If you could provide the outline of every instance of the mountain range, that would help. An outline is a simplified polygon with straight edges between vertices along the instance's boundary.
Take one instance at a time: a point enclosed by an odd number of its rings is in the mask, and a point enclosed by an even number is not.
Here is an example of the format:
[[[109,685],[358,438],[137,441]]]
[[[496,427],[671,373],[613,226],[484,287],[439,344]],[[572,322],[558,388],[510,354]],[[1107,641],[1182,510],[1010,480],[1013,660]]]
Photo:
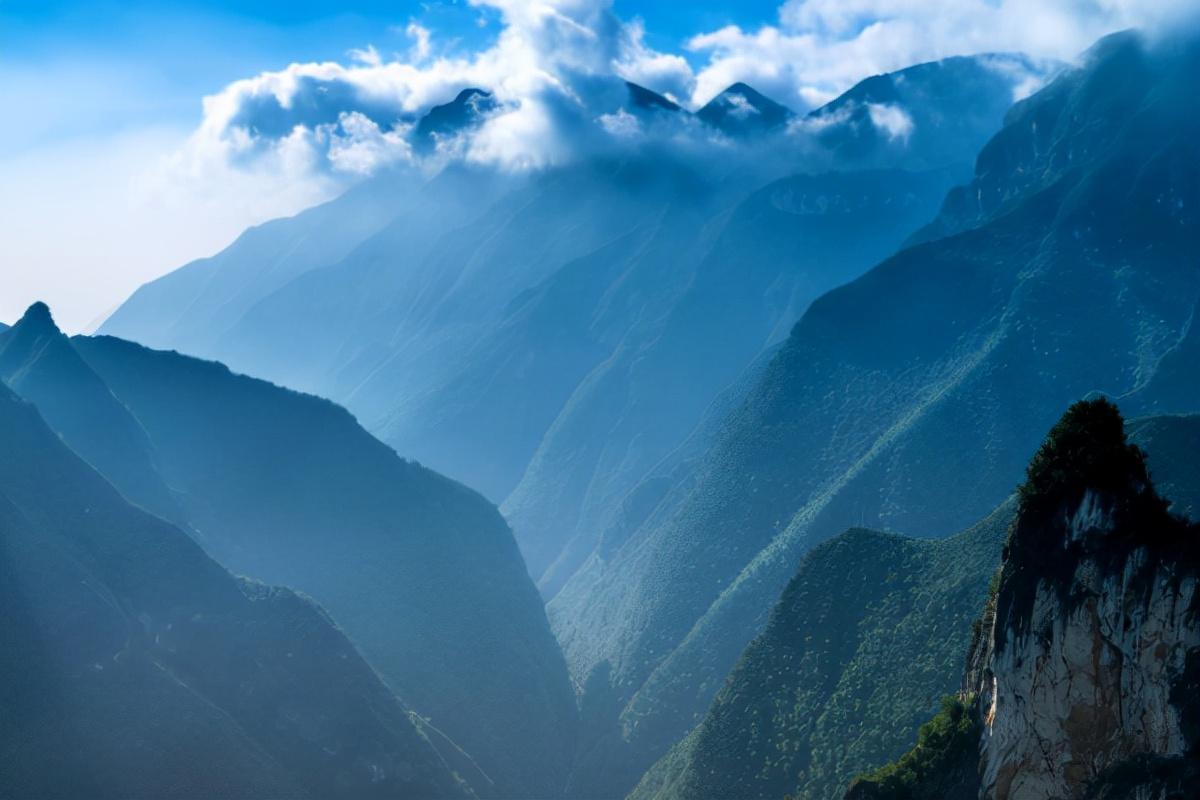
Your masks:
[[[1173,798],[1198,775],[1195,524],[1200,502],[1196,243],[1200,241],[1200,40],[1126,32],[1103,38],[1071,67],[1002,54],[952,58],[866,79],[818,110],[801,115],[738,83],[695,112],[625,79],[597,77],[593,111],[613,135],[564,163],[519,172],[490,169],[463,156],[463,143],[504,105],[488,88],[467,88],[405,129],[418,161],[376,175],[323,206],[249,230],[225,250],[141,287],[93,336],[65,337],[43,303],[0,332],[0,435],[12,456],[0,464],[0,568],[6,606],[0,761],[20,794],[697,799],[706,798]],[[220,775],[187,768],[186,753],[230,761]]]
[[[0,764],[2,797],[352,798],[405,796],[472,797],[432,744],[420,721],[388,690],[328,616],[312,602],[288,590],[233,577],[212,560],[182,530],[130,504],[103,477],[66,447],[34,408],[0,384],[0,438],[6,458],[0,460],[0,628],[5,646],[0,650]]]
[[[128,500],[149,510],[166,493],[192,537],[216,561],[237,574],[302,591],[325,607],[389,688],[472,760],[471,786],[480,796],[553,796],[561,790],[574,741],[575,704],[565,665],[511,534],[496,508],[468,489],[401,458],[361,429],[349,414],[331,403],[231,373],[226,367],[105,337],[68,339],[55,326],[47,308],[39,303],[0,338],[7,382],[46,414],[58,435],[99,470],[112,463],[144,466],[136,481],[114,482]]]
[[[942,538],[983,518],[1010,494],[1045,430],[1069,403],[1098,389],[1118,398],[1133,415],[1152,408],[1157,368],[1166,368],[1187,340],[1200,284],[1187,255],[1198,234],[1191,200],[1200,185],[1195,130],[1200,117],[1185,88],[1197,70],[1195,46],[1178,42],[1150,50],[1135,33],[1105,39],[1075,68],[1012,109],[1002,130],[982,149],[972,186],[951,194],[940,216],[899,253],[812,304],[743,403],[728,416],[713,444],[686,475],[644,490],[652,498],[618,535],[615,551],[593,556],[549,603],[551,620],[577,681],[607,710],[608,727],[593,731],[596,780],[612,779],[623,764],[632,780],[698,724],[742,650],[767,622],[770,610],[807,550],[852,526]],[[963,198],[981,198],[965,211]]]
[[[979,631],[980,613],[997,584],[1003,549],[1021,502],[1015,495],[977,524],[943,540],[916,539],[858,528],[839,535],[809,552],[779,599],[764,630],[743,653],[699,726],[646,774],[631,798],[794,797],[806,800],[842,796],[857,776],[880,769],[912,748],[918,727],[937,711],[941,699],[959,690],[965,655]],[[1156,485],[1171,502],[1171,511],[1195,520],[1200,483],[1194,479],[1193,445],[1200,434],[1200,416],[1164,416],[1132,420],[1127,426],[1131,440],[1143,448]]]
[[[882,259],[933,217],[948,188],[967,177],[974,154],[999,125],[1014,93],[1014,76],[1035,68],[1016,56],[949,59],[865,82],[825,108],[801,118],[745,87],[732,87],[695,116],[702,121],[738,98],[775,132],[728,137],[736,117],[720,124],[722,141],[698,152],[651,141],[530,175],[501,175],[455,163],[429,180],[386,174],[319,208],[248,232],[228,249],[143,287],[104,324],[103,333],[222,361],[235,369],[343,402],[375,434],[404,454],[468,484],[504,507],[534,577],[549,598],[593,551],[621,498],[692,433],[707,409],[763,353],[780,342],[811,301]],[[622,83],[623,108],[685,124],[693,116],[648,90]],[[428,130],[478,123],[482,92],[467,92],[434,114]],[[922,126],[906,135],[872,134],[880,114]]]

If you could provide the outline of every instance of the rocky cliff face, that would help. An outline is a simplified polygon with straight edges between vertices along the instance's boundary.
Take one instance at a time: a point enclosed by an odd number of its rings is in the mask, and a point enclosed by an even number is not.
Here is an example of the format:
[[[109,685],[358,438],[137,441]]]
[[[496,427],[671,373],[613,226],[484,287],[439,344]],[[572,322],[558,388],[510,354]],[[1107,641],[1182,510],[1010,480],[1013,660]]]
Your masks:
[[[1102,400],[1075,404],[1054,429],[1030,465],[996,591],[986,607],[981,634],[970,655],[964,689],[979,723],[977,797],[995,800],[1114,798],[1163,799],[1194,796],[1184,791],[1200,774],[1200,599],[1200,528],[1171,514],[1151,483],[1143,452],[1127,443],[1117,408]],[[887,767],[851,790],[851,797],[923,796],[920,787],[936,782],[940,768],[909,781],[908,791],[898,792],[899,771]]]
[[[1196,702],[1183,688],[1200,660],[1200,632],[1197,566],[1200,538],[1195,527],[1171,516],[1151,483],[1142,452],[1125,442],[1116,409],[1103,401],[1076,405],[1053,431],[1031,465],[997,595],[991,631],[969,673],[967,686],[976,694],[983,724],[980,767],[981,796],[1000,799],[1094,796],[1116,780],[1125,784],[1120,796],[1137,786],[1145,797],[1160,797],[1173,780],[1165,774],[1187,769],[1197,743],[1189,726]],[[1148,758],[1160,763],[1149,770]]]
[[[1070,580],[1071,604],[1065,608],[1051,588],[1039,587],[1028,629],[1021,636],[1009,628],[1009,645],[990,654],[987,678],[979,688],[984,727],[981,755],[982,796],[999,799],[1079,797],[1081,788],[1110,780],[1118,766],[1139,760],[1144,754],[1182,759],[1190,750],[1177,686],[1200,650],[1200,629],[1195,619],[1197,581],[1195,575],[1183,575],[1177,566],[1158,563],[1146,548],[1138,548],[1117,572],[1093,558],[1082,559]],[[1112,518],[1097,505],[1090,535],[1103,535]]]

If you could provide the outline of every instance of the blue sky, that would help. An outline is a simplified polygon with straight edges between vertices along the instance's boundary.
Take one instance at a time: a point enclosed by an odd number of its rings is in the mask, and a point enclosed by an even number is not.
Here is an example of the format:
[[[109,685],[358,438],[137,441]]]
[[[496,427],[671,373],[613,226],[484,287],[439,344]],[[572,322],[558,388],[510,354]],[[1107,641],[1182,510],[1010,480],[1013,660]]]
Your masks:
[[[1193,8],[1196,0],[790,0],[467,0],[181,2],[135,0],[0,0],[0,101],[7,124],[0,126],[0,320],[10,320],[35,299],[47,300],[67,329],[82,330],[144,282],[226,245],[246,227],[326,200],[403,151],[397,132],[358,123],[324,132],[302,125],[295,136],[248,143],[237,123],[256,102],[291,102],[301,81],[395,104],[397,119],[443,102],[467,84],[485,85],[512,102],[534,108],[547,76],[569,91],[570,75],[606,73],[645,84],[695,108],[734,81],[745,81],[798,111],[821,104],[866,76],[949,55],[1008,50],[1068,60],[1101,34],[1123,27],[1161,23],[1164,10]],[[565,156],[552,134],[533,125],[526,139],[479,151],[499,163],[545,164]]]
[[[59,79],[62,93],[45,97],[45,126],[0,132],[0,145],[10,152],[24,145],[126,125],[199,119],[199,98],[239,78],[282,67],[292,61],[342,60],[349,50],[371,43],[382,51],[406,47],[403,27],[414,19],[467,52],[485,46],[498,33],[498,15],[457,0],[405,0],[335,3],[304,0],[297,2],[117,2],[69,0],[0,0],[0,73],[22,68]],[[776,20],[778,0],[617,0],[615,10],[625,18],[641,17],[646,23],[648,44],[660,50],[680,50],[690,36],[734,24],[749,28]],[[91,85],[79,72],[121,82],[121,89]],[[485,28],[476,23],[482,18],[490,22]]]

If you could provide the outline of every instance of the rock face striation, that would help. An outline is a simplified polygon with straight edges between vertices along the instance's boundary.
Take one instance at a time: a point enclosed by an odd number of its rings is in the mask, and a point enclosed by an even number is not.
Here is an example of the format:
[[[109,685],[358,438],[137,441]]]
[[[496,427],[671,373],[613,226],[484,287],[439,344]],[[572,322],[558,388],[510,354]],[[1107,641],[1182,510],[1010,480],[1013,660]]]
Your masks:
[[[1127,442],[1120,414],[1110,402],[1098,400],[1075,404],[1053,430],[1029,467],[995,595],[988,601],[978,639],[971,649],[963,692],[978,727],[978,747],[964,749],[962,759],[949,759],[918,749],[853,786],[848,798],[923,797],[932,785],[946,786],[946,777],[978,758],[974,785],[959,783],[953,796],[1009,800],[1064,798],[1170,798],[1192,796],[1184,791],[1200,774],[1200,627],[1197,582],[1200,575],[1200,529],[1171,514],[1151,483],[1143,452]]]
[[[1195,730],[1186,730],[1200,707],[1185,687],[1200,675],[1200,631],[1197,588],[1200,531],[1170,516],[1150,481],[1142,453],[1125,442],[1115,409],[1105,402],[1077,405],[1056,428],[1031,466],[1022,512],[1013,530],[991,630],[969,675],[969,688],[976,693],[983,723],[980,769],[983,795],[1000,799],[1082,796],[1085,790],[1119,781],[1161,795],[1164,762],[1196,756]]]

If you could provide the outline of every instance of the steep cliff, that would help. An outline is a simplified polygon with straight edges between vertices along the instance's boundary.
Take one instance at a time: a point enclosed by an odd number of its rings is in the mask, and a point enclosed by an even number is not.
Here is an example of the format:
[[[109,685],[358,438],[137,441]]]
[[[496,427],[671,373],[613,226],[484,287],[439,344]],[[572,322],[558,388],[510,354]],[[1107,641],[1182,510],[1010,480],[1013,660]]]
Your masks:
[[[996,592],[986,607],[980,635],[970,654],[962,695],[978,728],[978,746],[948,754],[964,737],[950,737],[940,745],[923,741],[902,761],[864,778],[848,794],[849,799],[928,797],[931,786],[944,785],[950,773],[973,776],[977,786],[958,786],[957,795],[1003,800],[1037,800],[1041,798],[1168,798],[1189,796],[1183,790],[1200,775],[1200,629],[1197,579],[1200,574],[1200,529],[1171,514],[1151,482],[1143,452],[1127,441],[1119,412],[1110,402],[1099,400],[1076,403],[1055,427],[1030,464]]]

